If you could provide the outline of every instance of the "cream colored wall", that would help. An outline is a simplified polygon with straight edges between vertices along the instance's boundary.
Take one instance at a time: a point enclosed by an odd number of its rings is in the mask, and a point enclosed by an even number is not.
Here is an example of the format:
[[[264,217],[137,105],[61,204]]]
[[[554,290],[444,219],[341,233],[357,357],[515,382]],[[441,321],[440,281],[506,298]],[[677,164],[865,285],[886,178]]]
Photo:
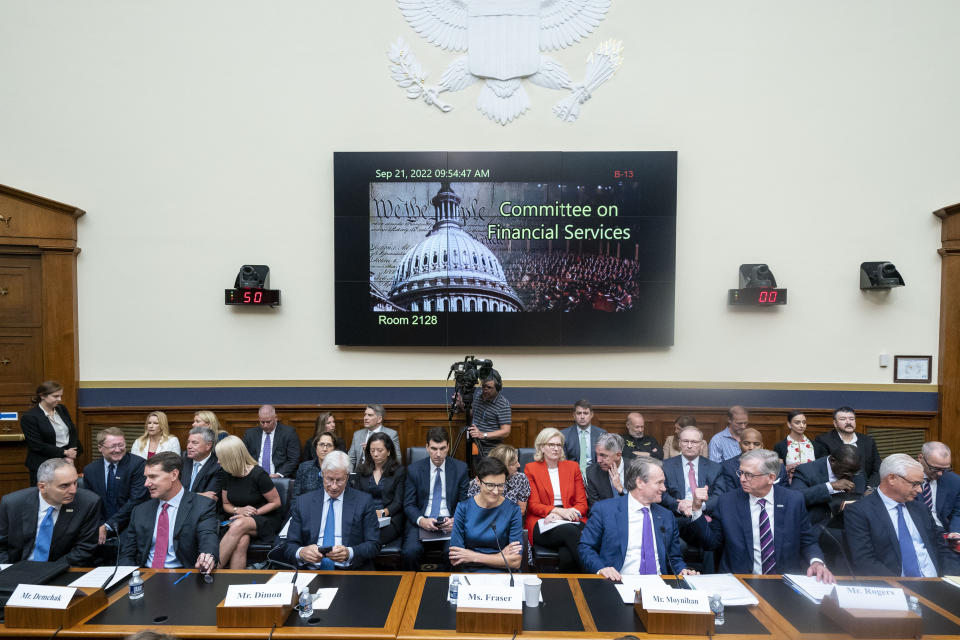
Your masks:
[[[614,0],[607,18],[585,43],[553,55],[578,79],[587,53],[608,37],[624,40],[625,64],[587,103],[576,125],[561,123],[549,110],[562,94],[527,85],[533,109],[508,127],[492,124],[473,108],[478,86],[447,96],[456,107],[449,115],[406,98],[389,77],[385,52],[390,42],[403,35],[435,82],[453,57],[413,33],[392,1],[104,1],[5,0],[0,9],[0,182],[81,207],[79,275],[81,380],[329,380],[440,379],[452,361],[471,351],[493,358],[507,379],[885,383],[892,373],[877,367],[877,353],[937,354],[940,226],[930,212],[960,199],[960,91],[956,39],[960,7],[956,0],[807,2]],[[347,349],[333,345],[333,150],[678,150],[679,156],[676,342],[673,348],[649,350],[490,349]],[[790,296],[787,307],[752,312],[732,311],[724,302],[741,262],[767,261]],[[283,307],[270,313],[230,309],[220,299],[243,263],[269,263],[273,285],[283,291]],[[893,259],[909,285],[883,295],[858,290],[858,264]]]

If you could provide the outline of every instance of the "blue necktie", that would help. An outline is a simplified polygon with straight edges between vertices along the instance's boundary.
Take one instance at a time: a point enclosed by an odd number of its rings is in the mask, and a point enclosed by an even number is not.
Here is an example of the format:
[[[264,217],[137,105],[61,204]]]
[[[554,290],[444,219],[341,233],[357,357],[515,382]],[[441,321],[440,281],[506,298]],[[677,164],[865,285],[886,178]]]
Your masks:
[[[106,489],[106,502],[105,506],[106,516],[108,519],[116,513],[117,509],[117,494],[116,471],[116,464],[112,463],[108,466]]]
[[[191,477],[190,486],[190,491],[193,491],[201,467],[200,463],[195,461]]]
[[[902,576],[907,577],[922,577],[917,556],[909,530],[904,516],[902,503],[897,505],[898,517],[898,536],[901,553],[902,567]]]
[[[432,500],[431,509],[429,517],[434,519],[439,517],[442,500],[442,488],[441,469],[436,466],[435,480],[432,495]]]
[[[337,499],[330,499],[328,502],[328,511],[323,535],[322,546],[331,547],[335,545],[336,530],[335,511],[334,506]],[[334,562],[325,556],[321,561],[320,566],[320,570],[334,570],[335,566]]]
[[[54,506],[49,506],[45,515],[38,529],[34,551],[32,555],[32,560],[45,562],[48,561],[53,528],[54,527],[53,518]]]

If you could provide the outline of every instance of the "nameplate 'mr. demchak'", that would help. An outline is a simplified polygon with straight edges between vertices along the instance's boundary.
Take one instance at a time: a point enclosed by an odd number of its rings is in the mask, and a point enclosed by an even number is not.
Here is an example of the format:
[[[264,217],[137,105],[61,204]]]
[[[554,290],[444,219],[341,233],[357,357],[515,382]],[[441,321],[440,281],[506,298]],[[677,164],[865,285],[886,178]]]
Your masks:
[[[25,584],[19,584],[7,602],[7,606],[55,609],[66,609],[76,592],[76,588]]]

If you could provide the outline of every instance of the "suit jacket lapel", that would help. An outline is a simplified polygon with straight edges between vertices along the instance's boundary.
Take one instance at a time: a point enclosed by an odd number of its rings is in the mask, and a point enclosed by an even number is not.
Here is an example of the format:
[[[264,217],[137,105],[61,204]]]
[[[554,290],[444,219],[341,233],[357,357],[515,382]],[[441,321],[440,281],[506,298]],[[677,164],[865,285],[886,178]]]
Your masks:
[[[741,491],[738,495],[737,505],[738,515],[743,532],[745,549],[749,551],[751,563],[751,571],[753,564],[753,552],[754,546],[752,534],[752,515],[750,511],[750,505],[749,494]]]
[[[451,518],[454,516],[455,508],[455,501],[457,490],[456,483],[454,477],[454,473],[455,473],[453,464],[445,465],[445,473],[446,505]]]
[[[616,521],[618,526],[619,536],[619,556],[621,560],[621,568],[625,559],[628,540],[629,522],[627,505],[629,498],[625,496],[622,498],[618,498],[617,513]]]
[[[783,546],[783,540],[787,533],[786,522],[786,506],[780,501],[784,498],[781,493],[777,491],[777,487],[775,484],[773,495],[773,532],[775,551],[775,559],[777,566],[781,574],[786,567],[781,564],[781,558],[784,551]],[[751,533],[752,531],[752,520],[751,522]]]
[[[188,491],[185,491],[178,506],[174,526],[174,539],[178,539],[182,529],[186,525],[188,517],[188,512],[191,508],[196,495]]]
[[[898,566],[902,566],[902,559],[898,542],[897,532],[893,525],[885,505],[878,492],[875,492],[863,499],[868,501],[868,505],[874,512],[873,517],[884,531],[887,537],[891,542],[891,547],[897,559]]]
[[[355,509],[356,503],[348,487],[342,495],[343,499],[340,527],[341,529],[341,545],[348,546],[352,544],[352,540],[348,540],[348,534],[351,529],[348,523],[352,523]]]
[[[105,476],[106,472],[102,462],[102,460],[94,466],[99,468],[90,476],[84,476],[84,480],[87,485],[89,485],[90,490],[102,496],[106,495]]]
[[[28,498],[26,506],[22,515],[22,535],[24,543],[24,555],[21,559],[28,559],[33,550],[37,533],[39,509],[39,490],[35,490],[32,495]]]

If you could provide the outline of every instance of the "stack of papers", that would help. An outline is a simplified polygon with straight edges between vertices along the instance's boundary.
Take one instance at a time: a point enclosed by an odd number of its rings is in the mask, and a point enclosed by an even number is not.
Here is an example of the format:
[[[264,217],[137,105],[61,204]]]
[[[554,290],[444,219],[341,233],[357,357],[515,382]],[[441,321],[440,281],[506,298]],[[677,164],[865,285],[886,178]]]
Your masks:
[[[672,589],[667,585],[659,575],[622,575],[622,584],[618,584],[614,585],[622,598],[624,604],[634,604],[635,600],[635,590],[645,591],[649,590],[656,591],[667,591]]]
[[[806,597],[815,604],[820,604],[823,598],[831,593],[835,585],[818,582],[815,577],[797,574],[783,574],[783,581],[797,592]]]
[[[953,586],[960,588],[960,576],[944,576],[943,579],[944,581]]]
[[[688,575],[684,579],[692,589],[720,595],[724,606],[758,605],[758,600],[750,590],[731,573],[726,574]]]
[[[114,566],[105,566],[96,568],[84,574],[69,584],[70,587],[85,587],[100,588],[107,579],[114,572]],[[139,568],[135,566],[121,566],[116,567],[116,573],[111,581],[106,588],[109,588],[130,576],[133,572]]]

